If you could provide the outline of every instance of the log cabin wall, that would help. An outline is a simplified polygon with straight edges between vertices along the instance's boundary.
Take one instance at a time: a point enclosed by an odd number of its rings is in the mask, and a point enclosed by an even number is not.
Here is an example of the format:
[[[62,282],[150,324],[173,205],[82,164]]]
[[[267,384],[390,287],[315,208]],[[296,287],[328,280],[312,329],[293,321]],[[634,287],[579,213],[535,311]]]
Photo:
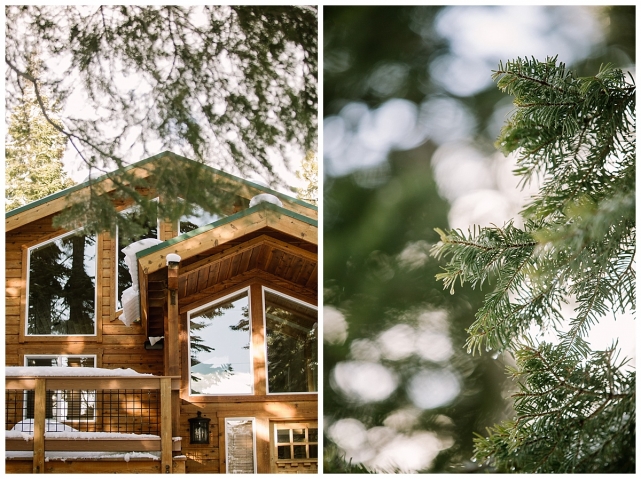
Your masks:
[[[130,368],[142,373],[161,375],[163,370],[162,351],[149,351],[144,348],[146,334],[141,323],[135,323],[128,327],[117,319],[115,287],[116,269],[116,243],[107,233],[98,235],[96,258],[97,272],[96,277],[97,299],[96,336],[72,337],[64,336],[24,337],[26,298],[26,249],[65,232],[52,227],[52,217],[48,216],[8,232],[6,236],[6,329],[5,337],[6,341],[5,360],[7,366],[24,366],[24,355],[94,355],[98,358],[96,366],[110,369],[123,368]]]
[[[244,275],[210,289],[207,304],[249,287],[251,305],[252,339],[254,346],[254,376],[262,377],[262,384],[257,384],[253,395],[233,396],[190,396],[189,392],[188,317],[186,312],[202,306],[204,301],[200,295],[194,295],[179,302],[180,311],[182,376],[180,418],[180,435],[182,439],[182,452],[186,457],[186,473],[226,473],[225,420],[231,418],[253,418],[255,430],[255,449],[256,473],[315,473],[319,470],[317,462],[303,459],[276,464],[277,452],[275,448],[273,431],[276,424],[308,425],[317,429],[318,407],[317,394],[267,394],[264,383],[266,363],[263,352],[264,344],[262,291],[264,287],[315,306],[318,300],[316,289],[300,287],[290,282],[256,269],[249,275]],[[210,419],[210,443],[205,445],[190,444],[189,418],[196,418],[198,411],[204,417]]]

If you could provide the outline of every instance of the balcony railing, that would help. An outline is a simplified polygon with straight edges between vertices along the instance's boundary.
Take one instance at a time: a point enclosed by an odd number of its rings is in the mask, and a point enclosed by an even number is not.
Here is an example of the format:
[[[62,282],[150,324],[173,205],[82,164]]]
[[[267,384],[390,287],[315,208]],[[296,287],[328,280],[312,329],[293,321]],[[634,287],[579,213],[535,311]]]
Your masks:
[[[45,469],[45,457],[52,452],[70,451],[76,454],[101,452],[108,453],[159,452],[162,472],[172,472],[172,452],[181,450],[180,439],[172,439],[172,390],[177,391],[179,387],[179,379],[174,377],[140,376],[80,377],[76,376],[34,377],[6,377],[5,425],[8,430],[6,434],[6,451],[33,451],[33,473],[42,473]]]

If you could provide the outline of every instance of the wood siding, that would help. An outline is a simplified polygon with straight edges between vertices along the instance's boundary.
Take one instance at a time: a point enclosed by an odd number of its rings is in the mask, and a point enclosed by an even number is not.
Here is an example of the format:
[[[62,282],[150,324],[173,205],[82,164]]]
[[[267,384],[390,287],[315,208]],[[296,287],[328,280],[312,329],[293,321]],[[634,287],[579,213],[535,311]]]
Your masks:
[[[6,337],[5,360],[7,366],[24,366],[24,357],[31,355],[95,355],[97,367],[113,369],[122,368],[162,376],[165,371],[164,351],[144,348],[149,336],[163,336],[167,310],[166,267],[146,277],[149,320],[127,326],[120,321],[116,309],[116,242],[107,234],[100,234],[97,243],[97,269],[96,273],[97,299],[97,336],[73,337],[58,336],[31,337],[25,336],[26,282],[26,261],[28,248],[64,233],[52,227],[52,215],[11,229],[6,235]],[[183,385],[188,383],[189,371],[186,342],[188,337],[186,318],[187,311],[244,287],[252,287],[253,294],[265,286],[312,304],[318,303],[317,287],[318,277],[317,246],[281,232],[266,229],[249,235],[229,244],[200,252],[181,264],[178,291]],[[206,397],[191,397],[183,387],[177,407],[181,415],[176,422],[178,430],[171,433],[182,437],[182,453],[188,459],[175,467],[184,467],[187,473],[212,473],[225,472],[225,417],[255,417],[258,434],[256,450],[258,472],[270,472],[270,420],[318,420],[317,394],[266,395],[264,387],[256,387],[256,396]],[[97,398],[95,430],[115,421],[113,412],[120,402],[139,402],[138,393],[132,393],[126,398],[106,398],[99,394]],[[193,445],[189,443],[189,420],[199,412],[210,420],[210,445]],[[96,472],[96,464],[81,461],[47,462],[46,472]],[[100,472],[159,472],[160,463],[133,462],[128,463],[116,462]],[[144,432],[155,425],[133,420],[126,432]],[[163,240],[178,234],[175,225],[160,223]],[[7,461],[7,472],[21,472],[25,465],[20,461]],[[7,424],[19,421],[17,411]],[[263,320],[257,316],[253,320],[256,325]],[[11,401],[18,402],[24,399],[16,397]],[[21,411],[19,404],[14,410]]]

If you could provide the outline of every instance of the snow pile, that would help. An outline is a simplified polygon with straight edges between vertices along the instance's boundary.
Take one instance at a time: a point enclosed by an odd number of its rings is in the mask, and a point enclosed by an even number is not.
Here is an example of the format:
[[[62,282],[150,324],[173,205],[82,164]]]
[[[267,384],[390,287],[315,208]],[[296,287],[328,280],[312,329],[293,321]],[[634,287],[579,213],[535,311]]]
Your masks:
[[[260,203],[266,202],[274,204],[280,207],[283,206],[282,202],[275,196],[271,194],[264,193],[253,197],[250,201],[249,206],[250,208]]]
[[[124,290],[121,297],[121,303],[123,306],[123,311],[119,318],[127,327],[136,321],[140,320],[140,303],[139,294],[138,271],[136,253],[156,245],[163,241],[151,238],[146,238],[135,242],[122,249],[122,251],[125,255],[125,263],[130,273],[132,280],[132,286]]]
[[[90,452],[86,451],[80,452],[45,451],[45,461],[56,460],[62,460],[63,462],[67,460],[92,459],[107,459],[112,460],[116,459],[131,460],[147,460],[160,461],[160,452],[156,453],[152,452]],[[33,456],[33,451],[6,451],[6,459],[31,459]]]
[[[149,373],[140,373],[130,368],[124,369],[86,368],[54,367],[41,366],[41,367],[14,367],[5,367],[5,377],[127,377],[131,376],[154,377],[154,375]]]

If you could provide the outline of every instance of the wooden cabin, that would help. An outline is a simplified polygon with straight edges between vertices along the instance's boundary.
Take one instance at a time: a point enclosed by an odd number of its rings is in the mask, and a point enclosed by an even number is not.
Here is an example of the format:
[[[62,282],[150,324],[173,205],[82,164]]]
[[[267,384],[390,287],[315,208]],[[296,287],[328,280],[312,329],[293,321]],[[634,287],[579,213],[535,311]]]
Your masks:
[[[217,186],[227,190],[231,199],[223,214],[207,212],[171,223],[158,217],[141,240],[126,245],[109,231],[95,236],[54,228],[52,219],[66,207],[68,200],[86,195],[91,186],[108,195],[114,190],[113,176],[84,183],[6,213],[6,472],[14,472],[311,473],[318,471],[318,318],[317,207],[209,167],[203,169]],[[166,173],[194,162],[167,151],[125,168],[140,179]],[[117,211],[135,216],[134,204],[121,200]],[[145,194],[163,201],[163,193],[149,189]]]

